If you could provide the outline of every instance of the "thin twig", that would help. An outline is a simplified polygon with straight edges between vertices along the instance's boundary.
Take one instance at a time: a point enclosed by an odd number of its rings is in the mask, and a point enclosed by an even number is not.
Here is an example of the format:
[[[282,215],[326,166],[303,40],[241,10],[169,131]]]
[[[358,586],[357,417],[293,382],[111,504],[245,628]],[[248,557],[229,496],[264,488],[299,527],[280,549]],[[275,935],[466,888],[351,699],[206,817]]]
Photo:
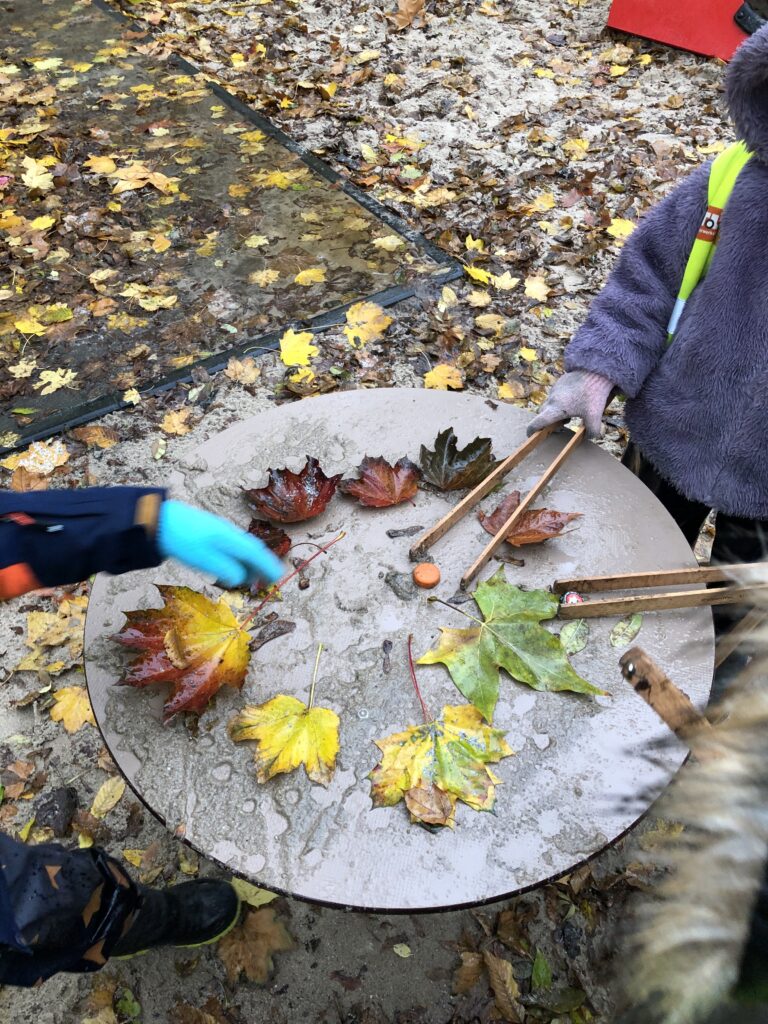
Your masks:
[[[239,625],[241,629],[245,628],[265,605],[271,600],[275,593],[279,592],[287,583],[297,575],[318,556],[326,552],[336,543],[345,537],[346,533],[343,530],[339,535],[326,545],[322,547],[309,558],[304,561],[289,574],[271,587],[262,601]]]
[[[308,710],[312,708],[314,700],[314,695],[320,659],[324,646],[321,641],[318,646],[311,684],[308,704],[307,706]]]
[[[416,676],[412,652],[412,644],[413,636],[409,633],[408,640],[408,657],[409,667],[413,684],[415,689],[416,694],[420,703],[425,723],[434,721],[428,710],[422,696]]]

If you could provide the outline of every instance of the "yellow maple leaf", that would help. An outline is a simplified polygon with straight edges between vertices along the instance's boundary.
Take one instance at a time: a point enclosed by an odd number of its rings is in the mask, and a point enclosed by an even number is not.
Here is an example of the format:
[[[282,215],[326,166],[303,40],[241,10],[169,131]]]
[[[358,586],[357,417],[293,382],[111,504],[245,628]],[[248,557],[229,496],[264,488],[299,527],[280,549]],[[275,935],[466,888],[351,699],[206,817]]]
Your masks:
[[[605,229],[606,233],[617,239],[625,239],[633,232],[636,226],[634,222],[624,218],[613,218],[609,226]]]
[[[164,252],[173,245],[171,241],[165,234],[156,234],[152,242],[152,250],[159,254]]]
[[[124,794],[126,785],[124,779],[118,776],[112,776],[105,781],[99,789],[92,804],[90,813],[97,818],[102,818],[112,809],[116,806]]]
[[[289,376],[289,380],[293,383],[307,384],[312,382],[316,376],[312,369],[308,367],[301,367]]]
[[[527,278],[525,282],[525,295],[536,300],[541,302],[545,301],[551,290],[543,277],[538,275],[534,275]]]
[[[346,312],[346,324],[343,329],[352,347],[360,347],[369,342],[380,338],[393,321],[378,304],[366,300],[352,305]]]
[[[525,397],[525,390],[522,384],[516,381],[499,384],[498,389],[498,397],[503,401],[517,401]]]
[[[294,282],[303,286],[308,286],[312,284],[324,282],[326,278],[326,273],[323,268],[313,267],[299,272],[294,278]]]
[[[277,898],[278,894],[262,888],[253,885],[245,880],[233,877],[230,882],[242,901],[256,908],[268,904]]]
[[[372,783],[371,798],[374,807],[395,806],[401,799],[406,803],[412,820],[434,825],[454,827],[456,802],[460,800],[476,810],[492,810],[495,800],[495,787],[500,781],[488,766],[514,753],[505,741],[503,731],[486,725],[479,711],[471,705],[443,707],[442,718],[419,726],[413,726],[375,742],[382,753],[381,761],[369,774]]]
[[[104,175],[112,174],[117,170],[117,166],[115,162],[111,157],[91,155],[84,163],[83,166],[91,170],[95,173],[106,174]]]
[[[611,77],[620,77],[627,73],[629,67],[625,65],[615,64],[610,65],[610,73]]]
[[[439,364],[430,371],[425,374],[424,383],[426,388],[444,390],[452,389],[457,390],[463,389],[464,385],[460,370],[455,366],[448,364]]]
[[[360,65],[371,61],[380,57],[380,51],[373,49],[367,49],[360,52],[350,59],[350,64]]]
[[[304,179],[309,176],[309,169],[304,167],[288,171],[276,170],[269,171],[265,169],[257,172],[251,176],[251,180],[254,185],[266,187],[274,187],[282,189],[294,188]]]
[[[63,388],[75,389],[80,386],[74,383],[77,373],[70,369],[59,368],[54,371],[42,371],[40,374],[40,380],[33,385],[34,390],[40,390],[41,395],[46,395],[54,393]]]
[[[482,284],[488,284],[492,281],[493,275],[489,272],[475,266],[464,264],[464,269],[469,278]]]
[[[280,276],[280,272],[270,269],[265,269],[260,271],[252,272],[249,276],[249,283],[256,284],[261,287],[267,287],[277,281]]]
[[[160,428],[166,433],[171,435],[182,436],[190,432],[193,426],[189,421],[193,410],[189,407],[185,407],[179,410],[166,413],[160,424]]]
[[[123,393],[122,398],[123,402],[130,405],[138,405],[141,401],[141,393],[135,388],[130,388]]]
[[[280,353],[281,359],[286,366],[308,366],[310,359],[318,354],[319,350],[315,345],[311,344],[314,336],[311,332],[295,332],[289,328],[280,339]]]
[[[502,275],[494,276],[492,282],[494,287],[499,290],[504,291],[512,290],[514,288],[518,285],[520,279],[511,275],[509,271],[505,271]]]
[[[265,246],[269,244],[269,240],[267,236],[261,235],[253,234],[244,239],[243,245],[248,248],[257,248]]]
[[[537,195],[533,202],[525,207],[525,212],[529,214],[544,212],[555,207],[555,197],[550,191]]]
[[[500,336],[507,322],[506,318],[498,314],[491,313],[479,314],[475,319],[476,326],[482,330],[493,331],[497,337]]]
[[[87,722],[95,727],[96,723],[86,689],[79,686],[70,686],[54,691],[53,696],[56,703],[50,710],[50,716],[53,721],[61,721],[68,733],[75,733]]]
[[[589,140],[582,138],[571,138],[565,142],[562,146],[563,151],[574,160],[580,160],[584,159],[589,148]]]
[[[332,710],[320,707],[309,707],[297,698],[286,695],[279,695],[261,705],[247,707],[230,723],[229,731],[233,741],[256,740],[254,755],[258,782],[264,783],[275,775],[292,771],[303,764],[310,780],[327,786],[335,769],[335,762],[339,747],[339,718]]]
[[[31,359],[21,359],[17,364],[11,365],[6,368],[9,374],[16,379],[21,379],[30,377],[37,367],[37,360],[33,358]]]
[[[230,53],[230,58],[231,62],[234,67],[241,67],[246,63],[246,58],[244,54],[238,52]]]
[[[523,347],[525,346],[519,348],[518,353],[522,359],[529,362],[534,362],[537,358],[537,354],[535,350],[529,347]]]
[[[483,240],[479,238],[475,238],[470,234],[468,234],[465,239],[465,249],[469,251],[473,250],[483,252],[485,248],[485,244]]]
[[[472,290],[467,297],[467,301],[469,305],[475,308],[483,308],[489,305],[492,301],[491,295],[487,292],[479,290]]]
[[[37,217],[30,221],[28,226],[33,230],[40,231],[44,231],[50,228],[56,223],[55,218],[49,215],[43,215],[38,217]]]
[[[22,176],[22,181],[29,189],[45,192],[50,191],[53,187],[53,178],[43,162],[27,156],[25,156],[22,161],[25,170]]]
[[[14,328],[21,333],[27,335],[41,336],[46,333],[47,327],[36,320],[32,318],[23,318],[14,322]]]

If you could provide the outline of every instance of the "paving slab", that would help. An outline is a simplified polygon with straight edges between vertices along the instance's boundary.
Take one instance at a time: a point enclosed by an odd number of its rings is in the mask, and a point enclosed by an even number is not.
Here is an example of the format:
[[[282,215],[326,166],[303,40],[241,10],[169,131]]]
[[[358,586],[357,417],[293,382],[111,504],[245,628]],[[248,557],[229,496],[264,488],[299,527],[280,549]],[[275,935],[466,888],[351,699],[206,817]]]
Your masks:
[[[288,585],[276,610],[297,627],[254,653],[242,692],[222,690],[192,731],[182,720],[161,725],[162,687],[139,690],[115,686],[127,663],[126,653],[110,640],[129,609],[159,606],[156,583],[200,587],[200,576],[172,564],[124,577],[99,576],[94,584],[86,628],[86,674],[94,710],[109,750],[139,796],[167,825],[206,856],[265,887],[331,905],[392,912],[465,906],[500,898],[563,874],[624,834],[684,760],[684,746],[667,742],[651,763],[648,745],[668,737],[665,728],[620,677],[617,649],[608,642],[617,618],[592,620],[589,643],[572,661],[578,672],[610,693],[606,698],[539,692],[503,676],[494,725],[505,730],[516,756],[500,762],[495,813],[477,813],[459,804],[455,829],[432,834],[409,822],[405,807],[371,810],[368,774],[378,760],[373,741],[421,721],[405,654],[409,633],[418,657],[435,644],[439,626],[464,626],[464,618],[407,587],[409,537],[390,538],[387,531],[429,526],[454,505],[458,497],[420,490],[413,504],[372,511],[339,497],[316,519],[289,528],[294,540],[325,544],[342,529],[347,537],[308,568],[309,589]],[[173,494],[247,525],[249,516],[240,487],[264,485],[268,467],[301,468],[307,454],[316,456],[327,473],[352,472],[364,455],[418,458],[420,444],[431,446],[438,431],[453,425],[461,445],[479,435],[491,437],[499,458],[521,444],[530,415],[472,395],[393,389],[336,394],[270,410],[231,427],[202,445],[170,480]],[[556,539],[522,550],[525,567],[506,566],[507,580],[525,587],[547,587],[558,577],[693,566],[696,562],[682,534],[654,496],[616,460],[592,444],[582,445],[536,504],[584,514],[576,528]],[[335,709],[341,719],[341,752],[330,787],[311,784],[301,771],[257,785],[249,744],[232,744],[226,724],[243,705],[260,703],[281,692],[306,700],[319,641],[325,648],[317,681],[316,703]],[[646,614],[638,640],[700,706],[708,697],[713,661],[711,613],[707,608]],[[461,573],[488,538],[476,518],[470,515],[433,549],[443,577],[435,593],[446,601],[456,594]],[[433,714],[464,701],[442,665],[418,669],[424,697]],[[555,434],[518,468],[506,486],[528,489],[564,441]],[[487,512],[500,498],[494,494],[482,504]],[[391,642],[388,672],[382,645]]]

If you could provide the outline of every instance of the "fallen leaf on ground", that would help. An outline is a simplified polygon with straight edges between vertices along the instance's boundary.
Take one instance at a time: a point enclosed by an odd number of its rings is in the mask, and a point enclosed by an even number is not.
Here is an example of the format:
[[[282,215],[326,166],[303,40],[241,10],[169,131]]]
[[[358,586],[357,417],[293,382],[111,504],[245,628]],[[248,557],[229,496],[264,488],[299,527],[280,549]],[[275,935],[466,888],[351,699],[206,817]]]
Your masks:
[[[97,819],[103,818],[108,812],[116,806],[124,794],[126,786],[125,780],[118,776],[112,776],[105,781],[99,789],[94,799],[90,812]]]
[[[276,522],[287,523],[304,521],[322,513],[335,493],[343,474],[327,477],[320,467],[317,459],[307,456],[304,468],[298,474],[285,469],[269,469],[269,483],[263,488],[243,489],[244,496],[257,515]]]
[[[250,634],[242,629],[225,599],[215,602],[188,587],[157,586],[165,605],[159,609],[143,609],[127,612],[125,626],[112,638],[125,646],[141,652],[130,664],[121,684],[140,688],[157,683],[171,683],[172,691],[163,708],[163,717],[166,722],[181,711],[202,712],[212,698],[224,684],[238,689],[242,686],[250,658]]]
[[[607,234],[617,239],[622,240],[628,238],[632,233],[637,225],[633,222],[624,218],[615,218],[611,220],[610,225],[605,229]]]
[[[610,642],[613,647],[627,646],[636,638],[642,626],[643,618],[642,613],[636,613],[621,620],[612,630],[610,636]]]
[[[289,328],[280,339],[280,357],[283,363],[288,366],[308,366],[311,358],[319,354],[319,349],[312,342],[314,335],[310,332],[295,332]]]
[[[426,653],[417,663],[423,665],[445,663],[457,688],[490,722],[498,699],[500,668],[505,670],[515,679],[541,691],[568,691],[585,694],[605,693],[578,675],[570,664],[558,638],[540,624],[542,620],[555,618],[559,606],[557,597],[544,590],[524,591],[506,582],[502,567],[490,579],[478,585],[473,596],[484,617],[483,621],[456,608],[477,624],[467,629],[440,628],[441,635],[436,648]]]
[[[437,389],[444,390],[451,389],[458,390],[463,389],[464,384],[461,372],[457,367],[449,364],[438,364],[431,370],[426,373],[424,379],[425,387],[429,389]]]
[[[526,510],[505,538],[507,543],[516,546],[538,543],[559,535],[568,523],[582,516],[582,513],[565,513],[545,508]],[[521,496],[519,491],[513,491],[503,500],[491,514],[486,514],[482,511],[478,511],[477,516],[485,531],[495,536],[519,505]]]
[[[237,383],[247,385],[252,384],[257,382],[261,375],[261,371],[255,361],[252,357],[246,357],[241,360],[235,357],[231,357],[224,371],[225,376]]]
[[[474,706],[444,706],[442,718],[375,741],[382,754],[381,760],[367,777],[372,781],[371,796],[374,807],[392,806],[405,799],[412,820],[435,826],[454,826],[456,802],[460,800],[476,810],[491,810],[495,800],[495,786],[500,781],[487,766],[514,753],[504,739],[503,731],[489,727]],[[432,796],[426,804],[423,795],[435,793],[443,797],[440,803]]]
[[[282,920],[276,917],[274,908],[266,907],[246,912],[241,923],[219,942],[217,952],[225,967],[229,983],[235,983],[243,972],[250,981],[265,984],[273,968],[273,954],[294,948],[294,943]]]
[[[85,444],[89,447],[96,447],[100,449],[109,449],[115,446],[120,440],[118,432],[113,429],[93,424],[73,429],[70,434],[77,440]]]
[[[53,675],[72,667],[81,660],[83,648],[83,632],[88,600],[86,596],[73,596],[60,602],[55,612],[33,611],[28,613],[26,645],[33,649],[16,667],[16,671],[37,671],[44,670]],[[45,648],[66,646],[66,654],[59,655],[53,665],[49,663],[51,655]],[[83,692],[81,687],[72,687],[74,691]],[[65,693],[63,688],[59,693]]]
[[[496,1006],[503,1019],[511,1024],[521,1024],[525,1019],[525,1012],[518,1000],[520,994],[519,987],[514,976],[512,965],[509,961],[495,955],[486,950],[483,954],[484,963],[488,972],[489,982],[494,995]]]
[[[425,22],[425,15],[424,8],[426,0],[398,0],[398,11],[392,16],[392,20],[400,31],[413,25],[415,19],[420,16],[423,25]]]
[[[10,470],[14,470],[21,467],[38,476],[48,476],[57,468],[66,464],[69,460],[70,454],[64,442],[58,439],[50,441],[33,442],[29,448],[22,452],[14,454],[0,461],[0,466]]]
[[[492,451],[492,441],[487,438],[476,438],[461,450],[458,449],[457,439],[452,426],[438,434],[434,442],[435,448],[431,451],[422,445],[420,451],[420,464],[425,480],[442,490],[457,490],[474,486],[487,476],[496,464]]]
[[[290,536],[281,528],[266,521],[253,518],[249,524],[248,532],[259,539],[269,547],[278,557],[282,557],[290,550],[292,543]]]
[[[483,957],[481,953],[473,951],[462,951],[460,955],[462,963],[454,972],[452,987],[453,994],[464,994],[472,989],[481,979],[485,971]]]
[[[371,341],[378,340],[392,323],[392,318],[385,313],[381,306],[369,301],[363,301],[352,305],[346,312],[346,324],[343,329],[352,347],[361,347]]]
[[[170,435],[183,436],[190,432],[194,425],[190,421],[193,411],[191,407],[187,406],[177,410],[168,412],[164,416],[160,424],[161,430]]]
[[[242,879],[233,877],[230,881],[233,887],[242,901],[255,908],[266,905],[278,898],[278,894],[256,886]]]
[[[52,694],[56,702],[50,711],[52,721],[61,721],[68,733],[75,733],[86,723],[96,726],[96,723],[86,689],[78,686],[60,688]]]
[[[366,456],[358,468],[359,480],[342,480],[339,487],[342,492],[357,499],[362,505],[379,508],[392,506],[413,499],[417,493],[420,474],[419,468],[406,457],[402,458],[393,466],[382,457],[372,457]]]
[[[291,772],[303,764],[309,779],[327,786],[333,774],[339,746],[338,734],[339,718],[331,709],[308,706],[293,696],[278,695],[261,705],[245,707],[229,725],[229,732],[233,741],[256,740],[254,755],[258,782],[264,783],[277,774]]]
[[[326,271],[322,268],[316,267],[306,269],[297,273],[294,279],[294,283],[304,286],[309,286],[316,283],[323,283],[326,279]]]
[[[550,293],[550,289],[543,277],[537,276],[532,276],[526,279],[524,291],[526,296],[541,302],[545,301]]]

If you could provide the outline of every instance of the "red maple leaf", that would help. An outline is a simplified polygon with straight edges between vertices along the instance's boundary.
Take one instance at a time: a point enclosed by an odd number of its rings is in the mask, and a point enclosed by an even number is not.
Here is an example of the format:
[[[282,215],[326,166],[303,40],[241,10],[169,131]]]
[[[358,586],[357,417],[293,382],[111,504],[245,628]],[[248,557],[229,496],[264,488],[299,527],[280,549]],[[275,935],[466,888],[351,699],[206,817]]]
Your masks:
[[[420,473],[419,468],[406,457],[401,458],[393,467],[382,457],[373,457],[365,456],[358,470],[359,480],[343,480],[339,486],[343,493],[358,499],[362,505],[381,508],[395,505],[413,498],[417,492]]]
[[[291,548],[292,541],[289,535],[283,529],[264,520],[253,518],[248,528],[248,532],[259,539],[279,557],[284,557]]]
[[[269,484],[263,488],[243,489],[246,499],[257,514],[273,522],[289,523],[307,520],[322,513],[335,493],[342,474],[327,477],[320,467],[317,459],[308,456],[305,466],[298,474],[285,469],[269,469]]]

